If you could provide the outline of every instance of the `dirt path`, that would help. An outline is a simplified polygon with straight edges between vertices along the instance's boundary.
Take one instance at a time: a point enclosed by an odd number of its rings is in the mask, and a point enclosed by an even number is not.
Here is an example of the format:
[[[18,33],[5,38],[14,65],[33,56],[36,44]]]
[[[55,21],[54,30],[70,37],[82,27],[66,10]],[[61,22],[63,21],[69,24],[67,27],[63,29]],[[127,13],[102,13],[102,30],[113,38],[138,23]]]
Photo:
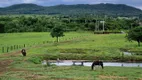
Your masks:
[[[19,51],[12,52],[3,54],[4,55],[0,55],[1,56],[5,57],[16,56],[21,53],[20,49]]]
[[[18,70],[16,69],[12,69],[8,68],[9,66],[13,61],[12,59],[6,59],[4,60],[0,60],[0,76],[5,72],[9,70]],[[16,51],[2,54],[1,53],[0,57],[3,58],[15,57],[19,55],[23,55],[21,54],[21,50]],[[43,46],[44,45],[39,45],[41,46],[35,46],[31,47],[31,48],[35,48]],[[28,50],[27,48],[26,50]],[[29,49],[30,49],[30,48],[29,48]]]
[[[5,59],[7,60],[0,60],[0,76],[5,72],[8,70],[8,66],[14,61],[10,59]],[[0,55],[1,57],[5,57],[16,56],[21,53],[19,52],[21,51],[15,51],[17,52],[6,53],[2,55]]]
[[[0,77],[4,71],[5,72],[6,72],[8,67],[13,61],[14,60],[3,60],[1,61],[0,62]]]
[[[109,76],[99,75],[99,79],[102,80],[128,80],[128,78],[126,77],[112,76]]]
[[[7,59],[7,58],[14,57],[19,56],[17,55],[22,55],[21,52],[21,50],[16,51],[12,52],[2,54],[1,53],[0,58],[6,58],[5,60],[0,60],[0,76],[2,76],[2,74],[9,70],[11,71],[15,70],[18,71],[16,70],[20,71],[19,70],[21,71],[21,69],[14,69],[8,68],[13,61],[12,59]],[[44,45],[39,45],[41,46],[34,46],[30,48],[35,48],[43,46]],[[25,49],[27,50],[31,49],[29,48],[30,49]],[[24,58],[24,60],[25,60],[25,59]]]

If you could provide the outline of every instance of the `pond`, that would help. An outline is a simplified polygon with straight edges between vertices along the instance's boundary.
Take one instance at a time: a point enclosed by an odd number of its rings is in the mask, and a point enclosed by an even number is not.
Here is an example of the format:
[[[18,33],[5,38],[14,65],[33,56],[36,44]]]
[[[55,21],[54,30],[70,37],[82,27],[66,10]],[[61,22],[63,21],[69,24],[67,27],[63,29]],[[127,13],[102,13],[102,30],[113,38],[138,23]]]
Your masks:
[[[124,55],[132,55],[132,53],[128,52],[123,52]]]
[[[130,67],[142,67],[142,63],[131,63],[117,62],[104,62],[104,66],[117,66],[121,67],[119,66]],[[54,64],[58,66],[72,66],[73,64],[73,62],[71,61],[65,61],[61,62],[55,62],[50,64]],[[92,64],[92,62],[84,62],[83,65],[86,66],[91,66]],[[81,63],[80,62],[76,62],[75,65],[81,65]]]
[[[142,53],[141,51],[133,51],[129,52],[127,51],[123,51],[124,56],[125,55],[130,55],[128,56],[135,55],[140,55],[141,57]]]

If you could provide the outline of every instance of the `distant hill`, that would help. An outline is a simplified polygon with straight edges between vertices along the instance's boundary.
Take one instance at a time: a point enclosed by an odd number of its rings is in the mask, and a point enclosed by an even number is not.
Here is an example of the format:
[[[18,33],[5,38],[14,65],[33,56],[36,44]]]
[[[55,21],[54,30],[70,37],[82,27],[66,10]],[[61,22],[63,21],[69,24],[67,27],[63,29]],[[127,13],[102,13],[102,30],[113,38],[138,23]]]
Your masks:
[[[43,12],[44,7],[42,6],[41,6],[34,4],[17,4],[3,8],[0,9],[0,14],[39,14],[42,10]]]
[[[0,14],[47,14],[52,15],[57,14],[74,15],[86,15],[91,14],[91,15],[93,14],[102,15],[119,16],[140,16],[138,15],[142,14],[142,10],[129,6],[122,4],[95,4],[91,5],[89,4],[85,4],[69,5],[65,5],[49,6],[50,7],[41,6],[34,4],[15,4],[17,5],[8,6],[10,7],[0,8]]]

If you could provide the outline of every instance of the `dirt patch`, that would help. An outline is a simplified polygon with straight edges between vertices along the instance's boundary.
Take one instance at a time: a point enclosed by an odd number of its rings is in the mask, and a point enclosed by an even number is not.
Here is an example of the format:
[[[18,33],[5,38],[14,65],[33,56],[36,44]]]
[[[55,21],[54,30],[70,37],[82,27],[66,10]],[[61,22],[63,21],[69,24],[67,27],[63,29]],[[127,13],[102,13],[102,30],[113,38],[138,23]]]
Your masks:
[[[65,79],[53,79],[56,80],[75,80],[73,79],[63,78]]]
[[[0,68],[3,68],[8,66],[14,61],[12,60],[3,60],[1,61],[0,62]],[[2,71],[1,69],[0,71]]]
[[[8,67],[13,61],[14,60],[7,59],[5,60],[1,60],[0,63],[0,76],[5,72],[9,70]],[[21,53],[20,49],[19,51],[7,53],[0,55],[2,58],[5,57],[3,58],[14,57],[18,56],[18,54],[22,54]]]
[[[16,55],[21,53],[21,51],[18,51],[14,52],[6,53],[0,56],[5,57],[10,56],[8,57],[13,57],[18,56]]]
[[[51,78],[51,80],[74,80],[76,79],[66,78]]]
[[[15,68],[11,68],[11,69],[8,70],[11,71],[25,71],[23,72],[27,71],[28,71],[28,70]]]
[[[44,76],[39,74],[28,74],[25,78],[25,79],[29,80],[33,80],[46,79],[47,77],[48,76]]]
[[[141,80],[142,80],[142,78],[138,79]]]
[[[33,74],[27,73],[29,74],[25,77],[23,77],[27,80],[40,80],[40,79],[44,80],[42,79],[47,80],[73,80],[75,79],[65,78],[57,78],[53,77],[49,78],[48,76],[45,76],[41,74]]]
[[[12,60],[4,60],[0,61],[0,77],[2,73],[6,71],[7,71],[7,67],[14,61]]]
[[[128,78],[126,77],[114,76],[109,76],[99,75],[99,79],[102,80],[128,80]]]

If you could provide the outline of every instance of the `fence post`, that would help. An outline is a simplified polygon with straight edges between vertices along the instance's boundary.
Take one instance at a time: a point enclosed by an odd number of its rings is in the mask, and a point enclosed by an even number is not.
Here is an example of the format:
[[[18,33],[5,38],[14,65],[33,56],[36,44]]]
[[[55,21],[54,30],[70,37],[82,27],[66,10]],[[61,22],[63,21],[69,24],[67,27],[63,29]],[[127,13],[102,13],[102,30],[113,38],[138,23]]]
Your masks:
[[[9,47],[7,47],[7,52],[9,52]]]
[[[13,50],[13,46],[11,46],[11,50]]]
[[[17,48],[18,50],[18,46],[17,44]]]
[[[25,45],[24,43],[24,47],[25,49]]]
[[[15,47],[16,47],[14,44],[14,49],[15,51]]]
[[[20,44],[18,49],[22,47],[21,46]]]
[[[4,53],[4,47],[2,47],[2,53]]]

